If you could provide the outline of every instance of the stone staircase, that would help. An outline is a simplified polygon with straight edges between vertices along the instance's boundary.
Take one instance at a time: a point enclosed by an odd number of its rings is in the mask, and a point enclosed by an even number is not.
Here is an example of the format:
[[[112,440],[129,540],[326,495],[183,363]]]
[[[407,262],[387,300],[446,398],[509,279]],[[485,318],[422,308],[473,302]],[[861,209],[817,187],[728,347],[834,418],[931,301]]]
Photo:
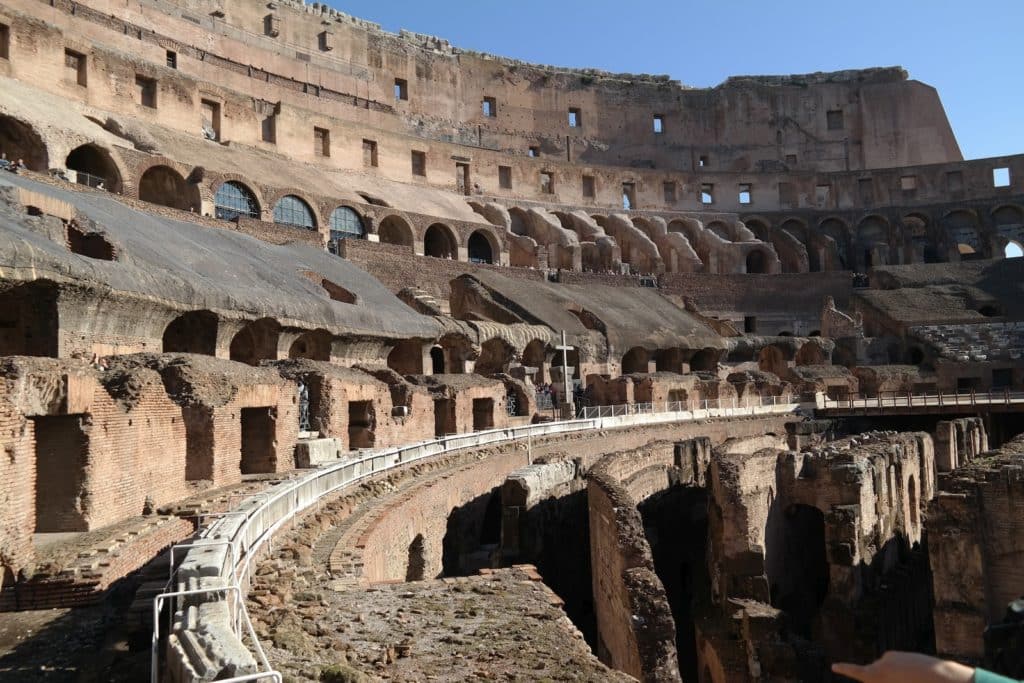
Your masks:
[[[399,299],[421,314],[431,316],[451,316],[451,310],[449,301],[440,300],[429,293],[419,288],[413,287],[402,289],[398,294]]]
[[[934,325],[915,327],[910,330],[911,334],[934,347],[942,357],[959,362],[979,362],[1001,360],[1019,361],[1024,355],[1024,322],[1006,322],[1004,323],[986,323],[967,325]]]

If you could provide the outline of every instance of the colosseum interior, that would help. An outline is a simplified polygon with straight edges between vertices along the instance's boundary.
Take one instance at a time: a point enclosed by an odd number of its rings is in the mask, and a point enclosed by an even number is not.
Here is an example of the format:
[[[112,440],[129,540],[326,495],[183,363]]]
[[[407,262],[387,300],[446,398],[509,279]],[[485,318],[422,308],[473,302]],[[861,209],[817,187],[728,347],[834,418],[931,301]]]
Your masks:
[[[1003,258],[1007,245],[1024,243],[1024,155],[965,161],[936,91],[899,68],[731,78],[711,89],[690,88],[667,77],[548,67],[460,49],[439,38],[382,27],[304,0],[3,0],[0,5],[0,451],[0,678],[22,681],[477,681],[832,681],[831,662],[869,662],[892,648],[930,653],[1022,677],[1024,553],[1024,258]]]

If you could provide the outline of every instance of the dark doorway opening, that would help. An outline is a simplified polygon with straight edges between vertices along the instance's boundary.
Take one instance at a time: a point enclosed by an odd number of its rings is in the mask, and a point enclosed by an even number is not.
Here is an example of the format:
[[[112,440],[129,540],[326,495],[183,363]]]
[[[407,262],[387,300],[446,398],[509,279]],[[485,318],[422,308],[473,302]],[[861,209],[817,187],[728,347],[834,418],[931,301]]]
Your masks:
[[[445,359],[444,350],[440,347],[435,347],[430,350],[430,355],[432,367],[432,374],[436,375],[445,374]]]
[[[779,518],[771,519],[777,512],[771,510],[766,532],[766,571],[769,581],[772,606],[787,612],[793,631],[806,639],[813,639],[815,617],[827,597],[829,584],[829,568],[827,559],[824,514],[817,508],[797,503],[786,509]]]
[[[351,401],[348,405],[349,421],[348,425],[349,449],[354,450],[362,448],[372,448],[375,443],[375,415],[372,401]]]
[[[490,398],[473,399],[473,431],[481,431],[494,428],[494,400]]]
[[[276,451],[275,447],[276,425],[276,410],[269,407],[245,408],[240,410],[241,432],[241,457],[240,466],[242,474],[272,473],[276,471]]]
[[[435,415],[435,436],[439,438],[456,433],[457,429],[455,409],[455,401],[452,399],[438,399],[434,401]]]
[[[36,467],[35,504],[36,522],[35,533],[75,532],[88,530],[88,522],[86,518],[88,497],[85,486],[85,474],[88,461],[88,437],[84,429],[85,416],[81,415],[49,416],[32,418],[35,440]]]
[[[426,562],[425,555],[425,542],[422,534],[417,534],[408,547],[408,561],[405,582],[422,581],[425,577]]]

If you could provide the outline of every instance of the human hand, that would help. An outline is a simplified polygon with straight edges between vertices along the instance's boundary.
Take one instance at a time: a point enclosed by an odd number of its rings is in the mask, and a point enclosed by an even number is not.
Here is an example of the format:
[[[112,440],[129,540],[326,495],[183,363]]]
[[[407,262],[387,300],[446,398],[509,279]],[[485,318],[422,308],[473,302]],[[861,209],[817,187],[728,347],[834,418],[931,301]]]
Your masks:
[[[959,664],[916,653],[892,651],[885,653],[880,659],[869,665],[864,666],[838,662],[831,667],[833,672],[863,683],[971,683],[974,673],[974,669]]]

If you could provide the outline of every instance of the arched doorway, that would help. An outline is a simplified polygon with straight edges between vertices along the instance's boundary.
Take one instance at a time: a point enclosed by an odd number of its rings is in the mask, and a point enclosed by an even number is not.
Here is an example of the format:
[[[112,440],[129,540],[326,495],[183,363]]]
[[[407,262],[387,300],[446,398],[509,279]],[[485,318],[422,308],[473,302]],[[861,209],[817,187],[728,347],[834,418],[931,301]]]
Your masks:
[[[424,254],[431,257],[449,259],[457,259],[457,243],[450,229],[447,226],[437,223],[430,226],[424,234]]]
[[[646,349],[642,347],[634,347],[627,352],[622,358],[621,369],[622,374],[648,373],[649,369],[649,361],[650,355]]]
[[[322,329],[305,333],[296,339],[290,346],[288,355],[289,359],[306,359],[326,362],[330,360],[332,342],[333,338],[330,332]]]
[[[1004,254],[1005,258],[1019,258],[1024,256],[1024,246],[1019,242],[1011,240],[1007,244],[1004,250]]]
[[[889,224],[885,219],[879,216],[869,216],[860,223],[857,230],[857,243],[859,263],[862,272],[874,267],[888,264],[889,234]]]
[[[315,216],[309,204],[301,198],[295,195],[286,195],[275,204],[273,214],[275,223],[312,230],[317,228]]]
[[[104,149],[92,143],[78,147],[68,155],[65,164],[66,168],[76,173],[78,184],[117,193],[121,192],[122,182],[121,177],[116,165],[109,153]]]
[[[411,228],[405,220],[396,215],[391,215],[384,219],[379,226],[378,233],[381,244],[382,243],[411,247],[413,246],[413,233]]]
[[[389,354],[387,360],[387,366],[402,376],[423,374],[423,344],[416,340],[403,340],[396,343],[393,349]]]
[[[534,383],[539,384],[546,382],[546,346],[544,342],[536,338],[526,346],[522,354],[522,363],[524,367],[537,369],[531,376]]]
[[[260,218],[261,210],[253,192],[242,183],[235,181],[227,181],[220,186],[216,192],[214,201],[215,207],[215,215],[218,220],[235,221],[241,217],[256,219]]]
[[[249,365],[258,366],[262,360],[275,360],[277,356],[277,344],[281,326],[274,320],[267,317],[248,324],[236,334],[231,343],[229,351],[231,360],[244,363]]]
[[[330,234],[329,239],[329,246],[332,253],[337,253],[339,243],[346,239],[362,239],[365,235],[365,228],[362,220],[358,213],[350,207],[341,206],[334,209],[329,219]]]
[[[138,191],[140,200],[151,203],[185,211],[199,212],[201,206],[199,193],[197,185],[188,183],[177,171],[167,166],[160,165],[149,168],[140,178]]]
[[[746,272],[749,274],[762,274],[767,272],[766,260],[763,251],[759,250],[753,250],[748,253],[746,261]]]
[[[469,261],[473,263],[479,263],[490,264],[494,262],[494,249],[486,234],[482,230],[477,230],[470,235],[468,242],[468,253]]]
[[[488,376],[500,373],[507,373],[510,365],[515,358],[515,349],[503,339],[494,338],[486,341],[481,345],[481,353],[474,366],[474,372],[479,375]]]
[[[721,356],[721,352],[716,349],[707,348],[696,352],[691,357],[689,363],[691,372],[717,372],[719,360]]]
[[[30,125],[12,117],[0,115],[0,151],[6,154],[7,161],[13,163],[21,159],[29,170],[40,172],[47,172],[49,165],[47,149],[42,139]]]
[[[430,353],[432,374],[437,375],[446,374],[445,357],[444,351],[440,346],[431,347]]]
[[[182,315],[174,319],[165,329],[162,340],[162,353],[192,353],[212,356],[216,355],[216,344],[218,320],[216,315],[209,311],[193,311]]]
[[[758,362],[759,370],[774,374],[779,377],[785,377],[788,367],[788,365],[782,350],[775,346],[768,346],[763,348],[758,357]]]

